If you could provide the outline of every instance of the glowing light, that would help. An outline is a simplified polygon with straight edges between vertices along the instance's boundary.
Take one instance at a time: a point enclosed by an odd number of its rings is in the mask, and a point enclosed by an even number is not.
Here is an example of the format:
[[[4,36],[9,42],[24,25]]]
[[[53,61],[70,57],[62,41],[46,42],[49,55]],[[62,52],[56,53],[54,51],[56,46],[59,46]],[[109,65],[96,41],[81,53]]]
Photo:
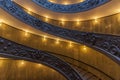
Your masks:
[[[27,10],[28,15],[29,14],[31,14],[31,9],[29,7]]]
[[[21,61],[21,65],[24,65],[25,64],[24,61]]]
[[[77,19],[76,24],[79,25],[80,25],[80,21],[81,20]]]
[[[60,40],[58,39],[57,38],[55,43],[58,44],[60,43]]]
[[[21,67],[25,66],[25,61],[23,60],[19,60],[18,68],[19,67]]]
[[[55,72],[55,70],[53,69],[50,70],[53,72]]]
[[[63,25],[65,24],[65,20],[63,19],[61,19],[62,26]]]
[[[120,11],[120,9],[117,9],[118,14]]]
[[[87,51],[87,46],[83,45],[82,47],[81,45],[81,50],[83,53],[87,53],[88,49]]]
[[[46,40],[47,42],[47,37],[48,36],[44,35],[42,40],[45,42]]]
[[[80,2],[84,2],[86,0],[80,0]]]
[[[98,18],[96,16],[94,19],[95,24],[96,23],[98,23]]]
[[[0,61],[2,59],[7,59],[9,58],[0,57]]]
[[[26,30],[24,35],[27,36],[28,36],[28,31]]]
[[[46,16],[45,15],[45,20],[47,23],[49,19],[48,18],[50,17]]]
[[[65,5],[66,5],[70,4],[67,2],[62,3]]]
[[[69,42],[69,47],[73,47],[72,42]]]
[[[40,64],[36,64],[39,66],[37,67],[42,67],[42,65]]]
[[[73,2],[74,1],[64,0],[48,0],[49,2],[59,4],[66,5],[73,4],[85,1],[86,0],[76,0]]]
[[[48,0],[53,3],[56,1],[52,0]]]
[[[2,24],[2,20],[0,20],[0,27]]]
[[[87,50],[87,48],[84,44],[83,49],[83,50]]]
[[[0,23],[0,26],[2,26],[2,23]]]
[[[96,23],[99,21],[95,20]]]

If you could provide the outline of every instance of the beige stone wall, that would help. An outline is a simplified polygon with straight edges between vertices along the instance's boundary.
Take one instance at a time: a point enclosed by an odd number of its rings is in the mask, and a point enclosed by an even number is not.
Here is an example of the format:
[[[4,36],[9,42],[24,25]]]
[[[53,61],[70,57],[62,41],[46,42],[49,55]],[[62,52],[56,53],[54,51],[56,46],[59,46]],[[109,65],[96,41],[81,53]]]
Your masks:
[[[26,61],[20,60],[5,59],[1,59],[0,57],[0,80],[49,80],[47,79],[52,80],[59,80],[57,79],[62,80],[66,80],[65,77],[64,78],[61,74],[50,68],[41,64],[34,63]]]
[[[5,26],[3,23],[2,26],[0,28],[0,36],[1,36],[8,39],[18,43],[23,44],[30,47],[42,50],[53,52],[57,54],[60,54],[71,57],[84,62],[88,64],[93,66],[102,71],[113,78],[115,80],[120,80],[120,65],[115,62],[114,61],[103,54],[92,49],[87,47],[84,48],[84,46],[80,44],[74,43],[73,42],[71,47],[69,44],[69,40],[68,42],[59,41],[61,42],[58,44],[56,44],[56,41],[52,39],[47,39],[46,37],[46,41],[43,41],[43,37],[27,33],[26,35],[25,32],[11,27]],[[82,67],[88,69],[86,70],[90,71],[100,77],[104,80],[111,80],[96,71],[87,66],[80,64],[77,63],[73,61],[69,61],[72,63],[74,63]]]

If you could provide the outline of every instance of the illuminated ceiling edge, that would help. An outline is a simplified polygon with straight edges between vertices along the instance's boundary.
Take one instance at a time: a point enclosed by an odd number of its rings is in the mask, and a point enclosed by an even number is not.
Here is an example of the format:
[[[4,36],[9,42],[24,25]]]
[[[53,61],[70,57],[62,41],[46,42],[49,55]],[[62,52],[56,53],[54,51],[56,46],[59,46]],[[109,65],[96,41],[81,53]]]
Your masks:
[[[26,0],[21,2],[21,0],[15,0],[13,1],[25,8],[28,9],[30,9],[31,11],[42,16],[47,17],[51,19],[57,20],[61,20],[64,19],[64,21],[77,21],[75,20],[83,21],[92,19],[104,17],[110,15],[115,14],[119,12],[120,12],[119,8],[120,6],[118,4],[120,3],[116,0],[117,1],[110,1],[108,5],[108,3],[95,9],[88,11],[75,14],[65,14],[52,12],[41,7],[36,5],[36,4],[31,1],[30,0],[28,5],[26,2],[28,1]],[[113,3],[114,4],[116,4],[116,8],[114,5],[114,7],[110,6],[112,7],[111,9],[107,7],[106,6],[109,6]],[[100,11],[104,9],[105,6],[106,8],[107,9],[109,10],[106,10],[106,13],[102,12],[104,11],[100,12]],[[33,5],[33,7],[31,6],[29,6],[29,5]],[[42,13],[44,12],[45,12],[47,13]],[[28,8],[28,7],[28,6],[30,7]],[[42,12],[41,11],[42,9]],[[92,14],[94,15],[91,15]],[[58,16],[55,16],[56,15]]]

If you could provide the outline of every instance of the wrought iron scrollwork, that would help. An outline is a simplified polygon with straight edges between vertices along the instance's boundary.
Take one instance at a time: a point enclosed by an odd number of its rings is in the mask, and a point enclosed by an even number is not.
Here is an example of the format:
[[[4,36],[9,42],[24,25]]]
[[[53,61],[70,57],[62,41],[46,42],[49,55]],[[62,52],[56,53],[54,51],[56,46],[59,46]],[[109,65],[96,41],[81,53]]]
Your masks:
[[[2,0],[4,1],[0,1],[0,4],[1,8],[2,8],[17,18],[26,23],[32,26],[33,27],[43,31],[47,33],[51,34],[67,39],[75,41],[80,43],[85,44],[93,48],[103,52],[106,53],[111,56],[118,60],[120,60],[119,57],[120,59],[120,36],[105,35],[101,34],[91,33],[86,32],[82,32],[74,30],[67,29],[58,27],[44,22],[28,14],[18,6],[13,2],[9,0]]]
[[[52,55],[51,55],[47,52],[42,51],[27,47],[24,46],[13,42],[6,39],[0,37],[0,55],[4,56],[8,55],[9,56],[13,56],[19,58],[17,59],[21,59],[21,58],[26,60],[35,62],[44,64],[48,66],[53,68],[54,69],[55,69],[61,73],[63,75],[69,80],[83,80],[79,77],[81,76],[69,65],[65,62],[56,57]]]

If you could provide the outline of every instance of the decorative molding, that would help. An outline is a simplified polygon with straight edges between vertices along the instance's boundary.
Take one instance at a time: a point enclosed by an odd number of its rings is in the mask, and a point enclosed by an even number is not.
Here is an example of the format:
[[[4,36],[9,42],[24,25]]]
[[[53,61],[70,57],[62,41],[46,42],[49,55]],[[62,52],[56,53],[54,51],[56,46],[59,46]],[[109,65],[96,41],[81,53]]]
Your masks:
[[[5,56],[6,56],[6,55],[11,57],[12,56],[16,57],[18,59],[23,59],[34,62],[41,63],[53,68],[54,69],[55,69],[63,75],[69,80],[83,80],[79,77],[81,76],[69,65],[63,61],[56,57],[52,55],[51,55],[47,52],[42,51],[27,47],[24,46],[13,42],[6,39],[0,37],[0,55]]]
[[[82,12],[87,11],[91,9],[95,8],[104,4],[110,1],[111,0],[86,0],[82,2],[75,4],[65,5],[52,3],[47,0],[32,0],[32,1],[41,6],[45,8],[56,12],[69,13]]]
[[[28,14],[23,10],[21,9],[23,8],[18,7],[15,3],[9,0],[2,0],[4,1],[0,1],[1,8],[2,8],[17,18],[26,23],[32,26],[33,27],[43,31],[47,33],[67,39],[78,42],[79,43],[81,43],[87,45],[92,48],[97,50],[103,53],[108,56],[114,60],[116,60],[120,65],[120,43],[119,45],[120,41],[120,36],[105,35],[101,34],[92,33],[84,32],[80,32],[75,30],[71,30],[58,27],[44,22]]]

